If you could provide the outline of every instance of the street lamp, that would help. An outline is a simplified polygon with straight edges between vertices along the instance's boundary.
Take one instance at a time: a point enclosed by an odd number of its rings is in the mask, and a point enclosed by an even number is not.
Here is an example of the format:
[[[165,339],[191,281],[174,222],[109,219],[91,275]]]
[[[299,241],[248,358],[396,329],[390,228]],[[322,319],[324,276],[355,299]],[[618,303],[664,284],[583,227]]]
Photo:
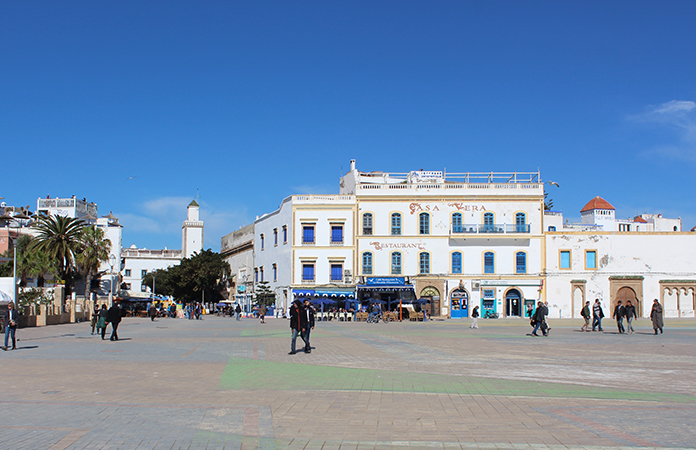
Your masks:
[[[111,278],[110,282],[109,303],[110,308],[113,304],[113,287],[114,275],[113,268],[116,260],[116,256],[114,254],[110,254],[109,258],[110,270],[110,278]]]

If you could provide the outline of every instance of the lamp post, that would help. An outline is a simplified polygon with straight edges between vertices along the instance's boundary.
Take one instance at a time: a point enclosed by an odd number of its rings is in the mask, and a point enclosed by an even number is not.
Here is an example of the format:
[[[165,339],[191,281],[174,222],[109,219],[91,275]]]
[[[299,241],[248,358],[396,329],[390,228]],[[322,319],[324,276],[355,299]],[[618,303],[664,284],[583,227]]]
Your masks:
[[[111,278],[110,283],[109,302],[109,306],[110,308],[113,304],[113,289],[114,275],[113,268],[115,263],[116,257],[114,254],[110,254],[109,258],[110,270],[110,274]]]

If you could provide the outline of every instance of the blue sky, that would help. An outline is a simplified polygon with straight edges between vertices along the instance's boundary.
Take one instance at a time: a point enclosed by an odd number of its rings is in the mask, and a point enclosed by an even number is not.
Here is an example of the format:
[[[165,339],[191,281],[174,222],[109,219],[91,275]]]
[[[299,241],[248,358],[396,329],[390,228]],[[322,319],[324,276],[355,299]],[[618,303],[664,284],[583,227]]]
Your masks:
[[[339,178],[355,158],[359,170],[405,172],[410,170],[485,171],[537,171],[561,186],[548,188],[556,208],[572,220],[589,200],[598,194],[614,205],[620,219],[646,212],[682,218],[685,230],[696,225],[696,197],[693,193],[696,158],[696,1],[455,1],[421,2],[399,0],[374,2],[224,1],[0,2],[0,152],[3,171],[0,194],[9,205],[36,205],[37,197],[84,197],[98,204],[101,216],[112,210],[124,226],[123,244],[151,248],[179,248],[186,205],[199,194],[207,249],[220,250],[220,237],[277,208],[287,194],[337,194]]]

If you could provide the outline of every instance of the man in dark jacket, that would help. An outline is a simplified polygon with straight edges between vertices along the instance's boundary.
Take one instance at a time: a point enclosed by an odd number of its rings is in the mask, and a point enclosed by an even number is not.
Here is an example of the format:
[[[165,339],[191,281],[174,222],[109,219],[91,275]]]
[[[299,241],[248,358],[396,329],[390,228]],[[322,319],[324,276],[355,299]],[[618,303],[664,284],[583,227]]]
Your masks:
[[[305,333],[304,338],[305,346],[304,353],[311,353],[310,338],[310,333],[313,329],[315,325],[315,312],[308,299],[305,299],[304,303],[304,307],[305,315],[307,319]]]
[[[547,310],[544,304],[540,300],[537,305],[536,311],[535,311],[533,316],[534,326],[533,332],[530,334],[533,336],[538,336],[537,331],[540,327],[541,328],[543,335],[546,336],[549,334],[545,331],[546,329],[545,319],[547,312]]]
[[[1,350],[8,350],[9,341],[11,337],[12,345],[11,350],[16,350],[16,339],[15,335],[17,327],[18,316],[18,312],[14,307],[14,303],[8,303],[7,307],[8,309],[3,320],[4,320],[5,338],[4,345]]]
[[[291,348],[290,355],[296,354],[296,341],[298,334],[304,341],[304,334],[307,327],[307,317],[304,311],[300,300],[295,300],[290,309],[290,326],[292,334]]]
[[[617,328],[620,334],[624,334],[625,330],[623,323],[623,318],[625,314],[625,308],[619,300],[614,310],[613,316],[616,320],[617,324]]]
[[[107,320],[112,326],[112,333],[110,339],[112,341],[118,341],[117,329],[119,324],[121,320],[121,309],[117,304],[113,304],[111,308],[108,311],[107,316]]]
[[[626,332],[629,334],[635,333],[632,324],[633,318],[637,318],[635,306],[634,307],[629,299],[625,307],[625,316],[627,321],[626,326]]]

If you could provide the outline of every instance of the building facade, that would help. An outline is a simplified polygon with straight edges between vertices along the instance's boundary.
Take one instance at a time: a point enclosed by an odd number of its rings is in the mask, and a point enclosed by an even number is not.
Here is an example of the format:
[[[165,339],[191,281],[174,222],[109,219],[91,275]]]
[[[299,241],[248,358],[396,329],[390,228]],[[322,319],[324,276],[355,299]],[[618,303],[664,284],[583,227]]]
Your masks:
[[[569,224],[561,212],[545,211],[544,185],[538,172],[484,173],[450,173],[420,170],[407,173],[359,172],[353,160],[349,172],[340,180],[340,195],[291,196],[283,200],[279,209],[222,238],[222,250],[236,275],[234,290],[239,302],[250,307],[256,283],[267,281],[276,294],[276,306],[285,309],[294,298],[349,299],[345,306],[377,301],[393,309],[396,303],[420,301],[433,317],[466,318],[477,305],[482,315],[494,313],[504,317],[528,317],[538,301],[548,302],[551,317],[579,317],[584,301],[600,299],[608,316],[618,301],[632,300],[640,317],[648,317],[654,297],[664,305],[666,317],[693,317],[696,306],[696,264],[691,257],[696,249],[696,233],[682,231],[682,220],[665,218],[658,214],[642,214],[631,219],[617,219],[613,205],[598,196],[581,208],[581,223]]]

